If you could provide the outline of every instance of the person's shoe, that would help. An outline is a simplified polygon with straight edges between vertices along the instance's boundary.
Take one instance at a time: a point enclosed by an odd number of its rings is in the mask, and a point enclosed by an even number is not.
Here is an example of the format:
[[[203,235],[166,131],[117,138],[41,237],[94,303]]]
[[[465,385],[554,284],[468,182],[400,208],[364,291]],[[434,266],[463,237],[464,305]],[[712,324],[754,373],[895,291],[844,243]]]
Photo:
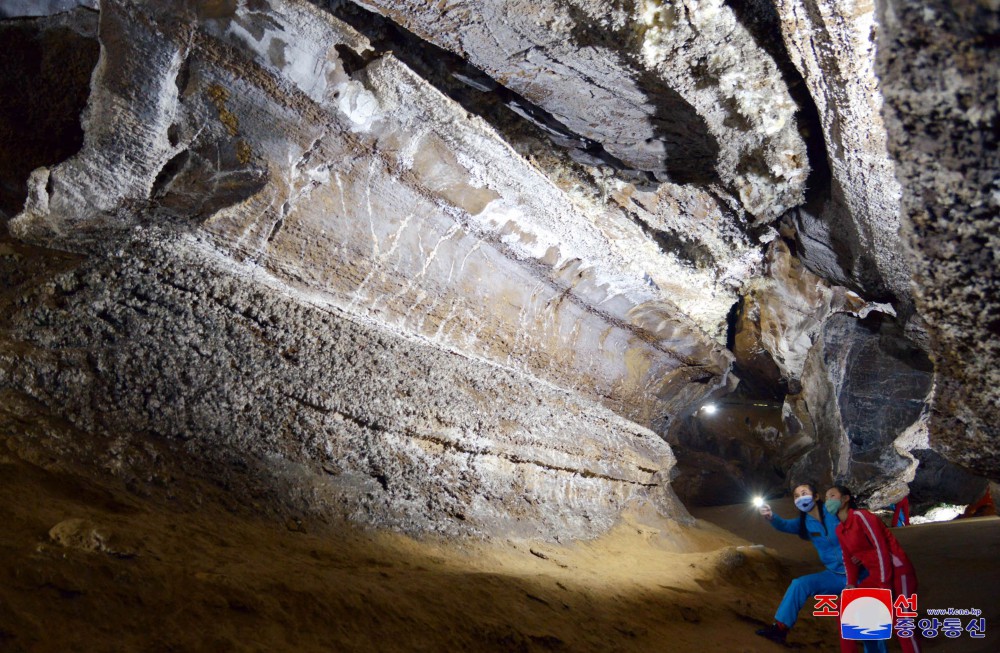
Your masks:
[[[779,626],[781,625],[776,623],[756,631],[757,635],[764,637],[780,644],[784,644],[788,633],[788,628]]]

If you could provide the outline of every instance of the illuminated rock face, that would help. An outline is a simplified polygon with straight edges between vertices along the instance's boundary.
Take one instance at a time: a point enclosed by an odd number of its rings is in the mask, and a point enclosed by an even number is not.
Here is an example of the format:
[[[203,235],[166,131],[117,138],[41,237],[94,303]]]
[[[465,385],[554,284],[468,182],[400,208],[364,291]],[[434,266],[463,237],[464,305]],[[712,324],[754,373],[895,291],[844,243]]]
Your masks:
[[[255,26],[261,17],[249,10],[201,17],[188,44],[186,31],[164,36],[151,27],[144,38],[131,25],[157,20],[152,7],[109,3],[102,9],[102,32],[110,43],[96,72],[84,148],[78,156],[48,172],[37,172],[27,208],[10,226],[17,236],[71,246],[124,228],[123,221],[171,223],[211,236],[219,248],[237,260],[254,262],[293,289],[319,293],[331,304],[457,350],[540,376],[601,401],[643,424],[670,413],[725,383],[730,358],[655,282],[682,263],[660,251],[636,223],[615,213],[579,205],[518,156],[485,124],[471,117],[389,55],[378,57],[349,77],[337,48],[367,53],[364,39],[344,24],[308,4],[281,4],[262,33]],[[649,220],[686,209],[649,197]],[[702,322],[716,331],[724,318],[724,304]],[[147,210],[122,215],[119,206],[147,202]],[[715,272],[688,269],[688,284]],[[141,60],[144,67],[121,70],[118,63]],[[720,208],[698,197],[708,215]],[[112,38],[129,26],[130,39]],[[123,124],[143,126],[123,134]]]
[[[27,365],[10,358],[4,384],[13,394],[42,397],[39,416],[64,409],[74,426],[93,436],[138,432],[188,442],[209,459],[273,459],[307,468],[342,498],[321,504],[365,522],[424,531],[589,535],[605,528],[626,503],[638,501],[683,518],[667,484],[673,459],[667,444],[642,426],[665,422],[729,383],[730,355],[717,341],[728,300],[701,314],[703,329],[657,283],[687,285],[676,299],[691,302],[700,279],[728,298],[759,258],[739,231],[734,249],[715,231],[700,229],[713,262],[739,259],[723,285],[715,266],[700,269],[660,249],[648,230],[684,230],[684,220],[736,220],[724,205],[693,188],[651,192],[614,184],[619,209],[576,200],[509,148],[491,127],[463,110],[390,55],[371,52],[364,37],[325,12],[305,3],[200,6],[200,14],[175,14],[159,3],[104,2],[100,14],[101,57],[94,72],[80,153],[32,174],[24,210],[8,224],[16,238],[88,255],[66,278],[33,280],[22,287],[26,304],[7,322],[11,340],[38,353]],[[55,318],[42,298],[52,283],[74,297]],[[53,368],[84,365],[72,382],[57,382]],[[69,342],[85,359],[57,362]],[[643,225],[624,215],[625,203],[643,216]]]
[[[673,498],[667,479],[674,456],[657,435],[573,394],[515,372],[434,347],[428,343],[348,318],[343,312],[292,291],[259,268],[221,259],[214,249],[188,236],[177,240],[121,242],[117,251],[84,260],[52,261],[18,280],[9,271],[38,255],[20,244],[3,246],[4,286],[18,289],[17,301],[3,301],[4,356],[0,360],[3,400],[0,431],[14,435],[10,447],[33,459],[49,457],[104,469],[139,487],[149,482],[168,491],[186,474],[201,473],[253,501],[300,515],[349,518],[362,523],[410,531],[463,534],[584,537],[607,529],[626,505],[651,505],[682,520],[686,514]],[[24,433],[23,422],[47,425]],[[176,470],[162,461],[183,460]]]
[[[795,213],[803,259],[823,276],[883,300],[892,299],[899,305],[908,305],[910,276],[905,252],[900,249],[899,228],[900,190],[888,149],[886,132],[882,117],[882,100],[875,68],[876,42],[879,34],[874,3],[869,0],[836,2],[823,0],[776,0],[775,6],[789,57],[801,75],[818,110],[831,179],[826,192]]]
[[[698,451],[699,467],[711,469],[729,465],[729,471],[706,489],[688,488],[688,479],[705,475],[687,464],[679,491],[683,498],[701,503],[714,501],[704,490],[725,494],[728,501],[739,500],[738,484],[732,482],[723,490],[726,475],[761,488],[785,485],[778,470],[795,480],[811,480],[821,484],[844,483],[866,498],[887,504],[905,493],[905,486],[917,472],[912,451],[927,448],[926,441],[903,436],[922,415],[931,399],[932,365],[925,352],[900,329],[890,305],[864,301],[859,295],[812,274],[782,241],[774,241],[765,256],[764,278],[751,283],[742,299],[735,325],[732,346],[739,376],[773,405],[770,413],[754,401],[730,402],[721,417],[690,420],[672,443],[682,464],[692,455],[687,449]],[[733,441],[745,454],[732,456]],[[734,417],[743,422],[742,429],[729,423]]]
[[[769,222],[802,201],[808,168],[804,143],[796,131],[795,106],[772,58],[756,45],[751,34],[723,0],[685,0],[676,3],[579,0],[567,2],[504,0],[437,5],[415,1],[391,2],[378,0],[366,4],[421,36],[458,55],[553,116],[570,131],[591,140],[632,169],[650,172],[658,179],[720,184],[743,208],[762,222]]]
[[[588,536],[606,528],[625,506],[642,503],[684,519],[669,484],[675,459],[665,440],[685,449],[686,461],[738,476],[753,470],[845,479],[887,498],[914,476],[913,451],[935,450],[992,475],[992,387],[969,391],[970,369],[992,379],[992,317],[974,323],[971,306],[987,306],[991,277],[973,277],[987,262],[972,227],[991,224],[986,180],[974,191],[958,183],[955,171],[994,154],[973,132],[996,117],[984,102],[957,118],[966,131],[953,158],[944,139],[948,118],[911,112],[905,84],[921,76],[888,54],[876,64],[872,28],[889,53],[923,48],[906,35],[922,30],[908,10],[880,16],[868,5],[801,1],[565,2],[498,0],[449,4],[276,0],[194,3],[105,0],[97,13],[87,1],[35,5],[45,17],[0,24],[55,53],[81,43],[91,58],[64,71],[48,62],[37,75],[60,90],[47,128],[2,153],[2,213],[10,235],[0,254],[6,287],[0,367],[6,425],[60,418],[64,435],[23,440],[21,449],[74,457],[140,481],[158,445],[204,460],[202,471],[296,509],[417,531]],[[732,391],[739,378],[785,407],[764,429],[729,429],[718,442],[684,430],[701,403]],[[5,67],[0,79],[15,89],[35,74],[25,58]],[[806,189],[810,165],[800,127],[826,150]],[[888,133],[882,122],[876,70],[887,80]],[[927,179],[918,164],[937,152],[942,179]],[[910,298],[909,263],[929,284]],[[895,233],[900,222],[913,232],[909,254]],[[929,133],[913,151],[905,143],[917,125]],[[787,90],[797,85],[798,102],[815,104],[815,125]],[[56,136],[81,110],[79,131]],[[949,305],[948,282],[969,296]],[[927,209],[920,198],[927,188],[942,193]],[[968,349],[977,337],[989,351],[978,359]],[[960,214],[966,198],[979,213]]]

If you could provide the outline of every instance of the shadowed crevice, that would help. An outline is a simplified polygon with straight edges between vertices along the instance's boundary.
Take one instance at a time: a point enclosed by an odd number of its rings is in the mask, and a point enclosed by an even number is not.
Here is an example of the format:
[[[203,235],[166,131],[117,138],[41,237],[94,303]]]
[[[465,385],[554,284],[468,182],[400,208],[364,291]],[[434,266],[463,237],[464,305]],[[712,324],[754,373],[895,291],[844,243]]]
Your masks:
[[[90,77],[98,61],[97,14],[87,10],[78,10],[69,14],[47,18],[0,21],[0,40],[3,44],[3,64],[0,68],[0,215],[13,216],[20,211],[27,196],[27,180],[34,169],[63,162],[82,148],[84,136],[80,120],[90,93]]]

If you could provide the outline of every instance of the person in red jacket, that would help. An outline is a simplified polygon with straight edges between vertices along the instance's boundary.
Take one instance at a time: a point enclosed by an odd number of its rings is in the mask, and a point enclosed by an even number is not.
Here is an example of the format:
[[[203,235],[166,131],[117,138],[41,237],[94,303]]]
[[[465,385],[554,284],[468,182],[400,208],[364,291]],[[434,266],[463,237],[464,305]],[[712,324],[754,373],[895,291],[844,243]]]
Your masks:
[[[893,516],[892,527],[899,527],[908,526],[910,523],[910,508],[908,496],[903,498],[899,501],[889,506],[894,512]]]
[[[859,586],[859,571],[862,566],[869,571],[869,576],[860,583],[861,587],[892,589],[894,598],[901,595],[908,597],[917,592],[917,579],[915,569],[901,546],[891,532],[877,516],[866,510],[857,509],[850,490],[839,484],[827,490],[825,507],[828,512],[836,514],[840,522],[836,529],[843,553],[847,580],[846,589]],[[903,653],[920,653],[921,648],[915,629],[910,637],[898,637]],[[847,649],[842,643],[843,651]]]

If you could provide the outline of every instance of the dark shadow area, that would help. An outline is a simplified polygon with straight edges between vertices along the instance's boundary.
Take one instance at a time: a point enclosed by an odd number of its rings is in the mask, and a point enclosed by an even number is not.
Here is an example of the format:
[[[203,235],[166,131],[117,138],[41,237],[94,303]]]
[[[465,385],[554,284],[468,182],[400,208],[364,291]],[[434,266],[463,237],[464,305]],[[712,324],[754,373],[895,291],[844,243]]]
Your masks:
[[[720,148],[717,140],[711,133],[704,118],[678,93],[664,83],[662,79],[644,68],[638,75],[638,83],[654,110],[649,120],[655,135],[650,141],[659,141],[665,151],[661,170],[654,171],[659,181],[681,184],[709,185],[720,182],[716,168]]]
[[[650,171],[659,181],[686,184],[708,185],[719,181],[716,169],[716,164],[720,148],[716,139],[709,130],[706,121],[682,95],[666,84],[664,80],[641,64],[637,66],[622,55],[622,45],[630,42],[633,52],[640,52],[642,47],[633,28],[629,26],[617,29],[611,27],[591,28],[596,18],[572,3],[562,6],[573,22],[573,41],[580,46],[598,49],[608,56],[616,58],[622,70],[635,71],[635,83],[645,96],[649,111],[648,121],[655,134],[645,144],[635,143],[636,147],[642,146],[662,148],[664,153],[660,167]],[[625,11],[633,15],[636,10],[631,0],[625,0]]]
[[[913,481],[909,483],[911,508],[915,511],[925,510],[941,502],[965,505],[973,503],[982,496],[989,484],[987,480],[968,471],[952,463],[932,449],[919,449],[911,452],[920,463]]]
[[[78,10],[69,14],[48,18],[11,20],[0,22],[0,43],[4,44],[0,58],[0,211],[8,217],[20,212],[27,195],[27,180],[33,169],[62,162],[80,150],[83,142],[81,116],[89,95],[91,74],[98,60],[99,46],[96,38],[97,13],[86,10]]]
[[[737,390],[726,396],[708,401],[672,429],[668,441],[678,459],[677,475],[671,484],[686,506],[711,506],[743,502],[748,495],[768,491],[776,491],[784,485],[785,474],[781,467],[779,444],[783,436],[782,400],[759,396],[741,380]]]
[[[741,650],[741,644],[764,619],[790,578],[777,561],[758,549],[735,553],[731,538],[708,526],[681,527],[666,521],[619,530],[602,540],[571,544],[429,539],[425,541],[307,518],[282,520],[254,513],[253,505],[232,494],[223,503],[197,479],[156,477],[156,487],[126,486],[121,479],[94,478],[82,470],[31,463],[11,454],[0,461],[0,517],[5,525],[0,542],[0,639],[5,651],[321,651],[641,652],[655,650],[668,640],[675,650]],[[795,646],[833,653],[837,645],[830,623],[814,620],[797,628]],[[0,449],[7,453],[6,440],[17,435],[0,429]]]

